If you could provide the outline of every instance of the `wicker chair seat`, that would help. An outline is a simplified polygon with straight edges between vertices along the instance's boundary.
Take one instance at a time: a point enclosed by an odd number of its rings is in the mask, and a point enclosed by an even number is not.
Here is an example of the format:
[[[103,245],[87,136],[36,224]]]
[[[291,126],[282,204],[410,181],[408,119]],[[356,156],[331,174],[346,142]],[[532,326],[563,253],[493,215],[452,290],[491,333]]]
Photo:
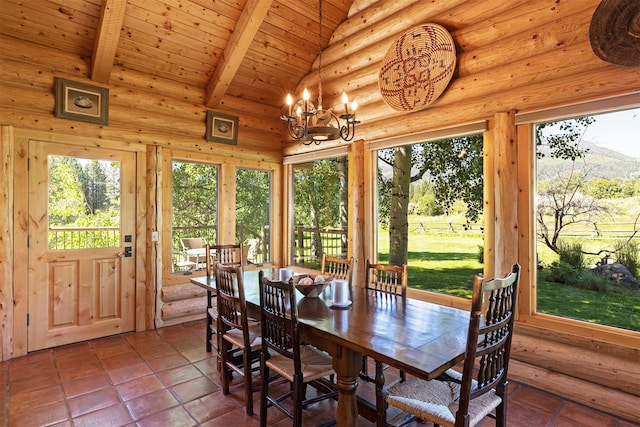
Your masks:
[[[248,329],[250,346],[252,351],[261,349],[262,342],[261,341],[261,327],[259,323],[250,323]],[[244,347],[244,341],[243,334],[242,330],[238,329],[231,329],[223,335],[224,339],[231,343],[234,347],[238,347],[240,348]]]
[[[330,355],[310,345],[300,346],[300,354],[303,378],[303,382],[306,383],[334,374],[332,367],[332,360]],[[294,363],[292,359],[279,354],[273,354],[266,362],[270,369],[271,369],[292,383],[294,379]]]

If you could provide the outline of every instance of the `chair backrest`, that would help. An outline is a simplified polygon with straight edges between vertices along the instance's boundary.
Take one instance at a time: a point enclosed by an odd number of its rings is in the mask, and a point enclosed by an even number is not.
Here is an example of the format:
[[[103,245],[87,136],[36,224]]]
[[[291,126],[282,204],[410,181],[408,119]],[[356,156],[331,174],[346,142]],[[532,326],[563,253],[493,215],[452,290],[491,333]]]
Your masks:
[[[207,242],[205,238],[197,237],[193,237],[195,238],[181,238],[180,241],[183,247],[183,250],[196,249],[204,248],[206,246]]]
[[[218,332],[222,334],[233,328],[240,329],[244,332],[245,347],[249,347],[248,321],[246,308],[246,304],[243,280],[243,270],[241,266],[229,265],[218,263],[216,267],[217,306],[218,314]]]
[[[455,419],[463,417],[468,413],[469,401],[489,391],[495,387],[499,395],[504,396],[506,392],[507,375],[518,291],[520,266],[514,263],[511,273],[507,277],[484,281],[482,275],[477,275],[474,282],[471,311],[464,365],[463,369],[459,408]],[[472,381],[476,362],[478,361],[477,386],[472,389]],[[489,298],[484,316],[482,312],[485,294]]]
[[[243,246],[240,244],[226,244],[224,245],[211,245],[210,248],[212,258],[214,262],[230,265],[235,264],[244,266],[243,259]]]
[[[367,259],[365,274],[365,288],[376,291],[376,293],[381,293],[389,295],[396,295],[406,297],[407,282],[408,276],[408,269],[406,263],[401,266],[393,265],[388,265],[376,263],[372,264]]]
[[[277,353],[294,360],[294,375],[301,375],[300,351],[298,350],[300,346],[298,327],[297,306],[294,289],[292,283],[269,280],[260,270],[259,275],[260,297],[261,310],[262,346],[263,355]]]
[[[215,268],[218,263],[237,266],[244,266],[242,250],[243,252],[242,245],[211,245],[207,244],[205,252],[209,254],[209,256],[205,257],[206,261],[206,274],[208,277],[215,274]]]
[[[353,257],[346,259],[328,256],[323,252],[321,264],[321,275],[329,275],[336,279],[347,280],[351,286],[352,276],[352,271]]]

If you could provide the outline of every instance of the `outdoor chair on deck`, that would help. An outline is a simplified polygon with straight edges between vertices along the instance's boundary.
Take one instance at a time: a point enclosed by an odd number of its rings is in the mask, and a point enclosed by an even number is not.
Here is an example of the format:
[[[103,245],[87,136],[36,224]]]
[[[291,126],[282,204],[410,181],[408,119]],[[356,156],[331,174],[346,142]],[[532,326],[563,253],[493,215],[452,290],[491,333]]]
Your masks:
[[[180,242],[182,246],[183,252],[186,262],[195,264],[195,268],[198,269],[201,263],[206,261],[206,254],[205,249],[207,242],[205,238],[197,237],[192,238],[181,238]]]
[[[245,394],[245,406],[247,415],[253,415],[253,372],[258,371],[259,367],[252,365],[258,361],[261,348],[260,331],[259,323],[249,320],[247,313],[243,279],[243,267],[235,266],[218,263],[216,267],[216,277],[218,316],[219,350],[221,362],[221,379],[223,395],[229,394],[229,386],[234,372],[244,378]]]
[[[507,411],[507,376],[519,280],[520,265],[515,264],[511,272],[506,278],[484,281],[481,275],[475,276],[466,349],[462,374],[450,368],[437,379],[430,381],[415,378],[396,384],[385,391],[385,402],[413,414],[423,420],[431,421],[436,425],[462,427],[473,426],[480,422],[486,415],[496,419],[496,426],[505,426]],[[484,294],[488,295],[486,314],[482,314]],[[473,378],[476,361],[478,365],[477,379]]]
[[[259,276],[262,336],[261,369],[262,386],[261,395],[260,422],[262,427],[267,426],[267,407],[274,406],[293,419],[293,427],[299,427],[302,423],[302,409],[311,404],[329,398],[334,398],[338,396],[337,386],[326,378],[334,375],[331,356],[310,345],[301,345],[299,335],[296,296],[292,283],[268,280],[260,270]],[[274,378],[270,378],[270,373],[275,373],[288,381],[291,385],[283,395],[277,397],[269,395],[269,386]],[[307,384],[311,384],[318,391],[314,398],[305,399]],[[290,397],[293,401],[293,413],[280,403]]]
[[[397,298],[406,298],[407,283],[408,277],[408,269],[406,263],[401,266],[376,263],[372,264],[367,258],[365,266],[365,289],[372,291],[376,298],[384,298],[390,304],[395,304]],[[385,405],[382,393],[385,379],[382,375],[373,377],[369,374],[368,367],[368,358],[363,356],[361,373],[359,375],[362,380],[375,384],[376,388],[376,406],[379,412]],[[375,360],[376,373],[380,374],[389,367],[387,365]],[[400,381],[405,381],[406,377],[405,372],[401,370],[399,374],[400,376]]]

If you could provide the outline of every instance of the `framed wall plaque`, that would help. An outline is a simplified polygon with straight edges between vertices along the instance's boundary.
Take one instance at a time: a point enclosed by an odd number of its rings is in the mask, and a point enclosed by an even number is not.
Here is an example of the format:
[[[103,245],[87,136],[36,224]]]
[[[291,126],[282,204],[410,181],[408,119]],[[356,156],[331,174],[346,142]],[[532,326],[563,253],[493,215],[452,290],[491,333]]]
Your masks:
[[[108,107],[109,89],[105,88],[77,82],[60,78],[55,78],[55,117],[60,118],[104,125],[108,125]]]
[[[206,132],[205,139],[208,141],[235,145],[237,144],[238,130],[238,117],[224,114],[212,111],[207,111]]]

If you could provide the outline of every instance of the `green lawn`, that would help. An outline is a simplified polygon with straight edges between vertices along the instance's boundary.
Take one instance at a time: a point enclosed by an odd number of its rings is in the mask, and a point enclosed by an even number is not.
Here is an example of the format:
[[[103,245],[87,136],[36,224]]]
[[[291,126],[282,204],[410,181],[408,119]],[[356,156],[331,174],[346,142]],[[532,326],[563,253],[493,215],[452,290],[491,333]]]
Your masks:
[[[483,267],[478,260],[478,246],[482,244],[482,236],[478,234],[459,233],[443,234],[411,233],[409,237],[409,286],[416,288],[469,298],[474,274],[482,272]],[[549,282],[539,281],[537,305],[540,312],[611,326],[640,331],[640,291],[618,290],[614,289],[608,292],[597,292]],[[379,257],[382,262],[388,261],[388,232],[381,230],[379,234]],[[544,254],[545,261],[552,260],[554,253],[547,254],[540,244],[540,249]]]

